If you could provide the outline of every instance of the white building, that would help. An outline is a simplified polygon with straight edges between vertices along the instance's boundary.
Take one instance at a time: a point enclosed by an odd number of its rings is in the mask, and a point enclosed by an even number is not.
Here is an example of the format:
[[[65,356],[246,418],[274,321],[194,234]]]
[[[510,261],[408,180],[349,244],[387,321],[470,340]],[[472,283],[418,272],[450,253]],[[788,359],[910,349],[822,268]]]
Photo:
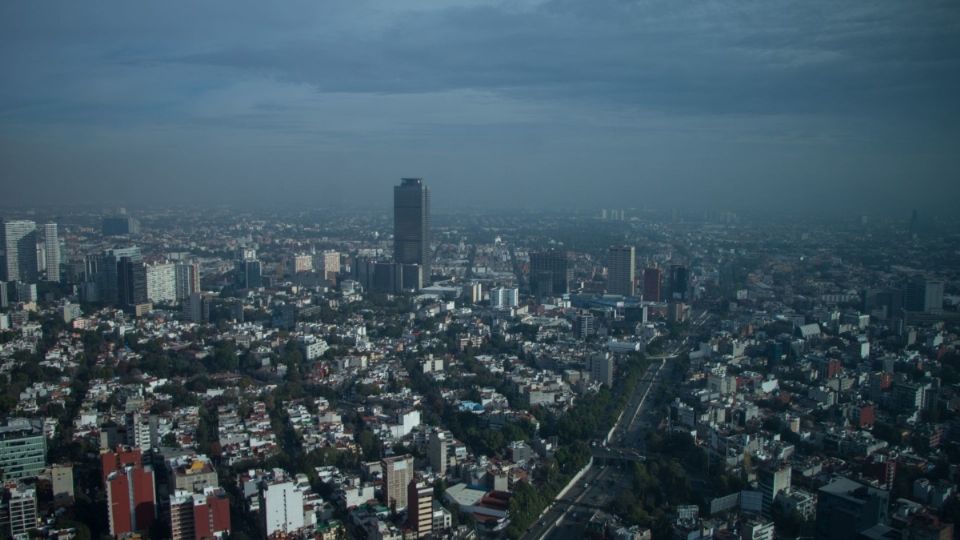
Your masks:
[[[519,289],[513,288],[498,287],[490,290],[490,301],[492,307],[501,308],[506,308],[517,307],[519,303]]]
[[[146,275],[147,297],[150,302],[163,304],[174,303],[177,301],[176,265],[172,263],[159,263],[146,266]]]
[[[291,481],[264,484],[260,492],[260,506],[265,527],[265,535],[269,536],[279,532],[292,533],[304,527],[304,499],[303,492]]]
[[[56,223],[49,223],[43,225],[44,258],[45,258],[46,280],[52,282],[60,282],[60,270],[61,256],[57,225]]]

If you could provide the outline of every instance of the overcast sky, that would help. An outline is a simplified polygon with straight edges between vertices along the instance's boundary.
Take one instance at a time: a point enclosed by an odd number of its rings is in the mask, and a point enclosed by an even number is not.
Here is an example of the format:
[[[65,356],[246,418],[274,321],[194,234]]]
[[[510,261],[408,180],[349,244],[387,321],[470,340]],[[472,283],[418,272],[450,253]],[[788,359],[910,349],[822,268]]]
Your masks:
[[[400,176],[423,176],[432,188],[436,205],[606,207],[828,208],[863,212],[955,207],[960,196],[960,1],[707,0],[503,0],[283,1],[10,1],[0,3],[0,178],[4,203],[30,205],[71,202],[120,204],[210,202],[316,205],[386,205]]]

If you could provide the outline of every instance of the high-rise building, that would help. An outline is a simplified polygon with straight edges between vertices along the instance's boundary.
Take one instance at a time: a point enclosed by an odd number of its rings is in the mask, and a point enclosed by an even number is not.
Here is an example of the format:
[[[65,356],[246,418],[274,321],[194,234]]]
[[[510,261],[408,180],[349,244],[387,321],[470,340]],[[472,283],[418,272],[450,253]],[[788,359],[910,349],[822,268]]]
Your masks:
[[[175,269],[176,291],[176,301],[182,301],[190,298],[191,294],[200,291],[200,283],[199,264],[192,262],[182,262],[177,264]]]
[[[75,496],[75,491],[73,470],[73,466],[69,464],[54,464],[51,468],[51,482],[54,501],[57,506],[67,506],[72,504]]]
[[[567,294],[569,290],[569,284],[572,277],[572,272],[566,252],[558,250],[550,250],[548,251],[530,253],[530,289],[532,294],[538,297],[543,297]]]
[[[37,281],[38,266],[37,253],[37,232],[35,222],[24,220],[4,220],[0,225],[0,277],[0,281],[19,281],[27,283],[33,283]]]
[[[791,487],[791,478],[792,470],[790,465],[769,465],[760,468],[758,472],[758,489],[762,495],[762,513],[764,517],[768,518],[772,517],[773,506],[777,496],[780,492]]]
[[[686,266],[680,265],[672,265],[670,269],[670,284],[671,298],[675,300],[679,300],[683,301],[688,300],[689,290],[689,272]]]
[[[428,451],[431,469],[438,475],[442,477],[446,475],[448,464],[450,443],[450,439],[446,433],[441,430],[435,430],[430,435]]]
[[[212,486],[197,492],[181,490],[176,490],[170,499],[170,516],[171,536],[172,540],[207,540],[220,537],[229,533],[231,529],[229,501],[225,491],[221,488]]]
[[[613,385],[615,367],[614,358],[608,353],[603,353],[592,356],[590,360],[590,372],[591,380],[595,381],[608,387],[612,387]]]
[[[36,489],[14,484],[4,488],[0,487],[0,537],[18,539],[27,539],[29,531],[38,528],[38,514]]]
[[[157,516],[156,493],[154,471],[151,465],[143,465],[140,449],[119,448],[115,451],[105,451],[101,453],[101,462],[108,502],[108,516],[111,535],[118,536],[138,531],[144,531],[150,528]]]
[[[46,466],[46,441],[40,423],[23,418],[9,419],[6,426],[0,426],[0,479],[7,480],[34,477],[40,474]]]
[[[517,307],[519,303],[519,289],[513,288],[498,287],[490,290],[490,298],[491,306],[497,308],[504,308]]]
[[[408,486],[408,490],[407,497],[409,505],[407,511],[407,524],[408,528],[415,532],[416,538],[424,538],[430,536],[433,531],[433,488],[428,484],[411,480]]]
[[[817,540],[838,540],[858,537],[859,533],[879,524],[887,524],[889,517],[889,491],[873,487],[845,477],[838,477],[818,490],[815,531]]]
[[[384,503],[395,512],[399,512],[407,508],[407,488],[413,476],[414,468],[413,457],[409,455],[404,455],[386,458],[382,460]]]
[[[608,276],[607,293],[627,296],[634,296],[635,292],[636,266],[635,248],[632,246],[613,246],[609,249],[608,256]]]
[[[119,305],[125,310],[133,311],[137,306],[148,303],[147,288],[147,271],[146,266],[140,258],[128,257],[122,257],[117,264]]]
[[[214,295],[210,293],[195,292],[190,295],[188,300],[184,303],[182,308],[184,317],[191,322],[200,323],[206,322],[210,320],[211,311]]]
[[[102,218],[102,224],[101,231],[104,236],[118,236],[138,234],[140,229],[139,223],[135,218],[124,215],[108,217]]]
[[[97,273],[87,280],[96,282],[97,295],[100,301],[110,305],[120,305],[120,283],[119,266],[121,259],[127,258],[134,262],[142,259],[140,248],[136,246],[107,250],[89,268]]]
[[[928,313],[941,311],[943,307],[944,287],[944,281],[940,280],[928,279],[921,275],[916,275],[909,280],[906,287],[904,298],[904,307],[907,311],[922,312]]]
[[[400,185],[394,187],[394,261],[401,264],[417,264],[422,267],[423,281],[428,285],[431,281],[432,270],[431,261],[432,254],[430,246],[430,197],[429,190],[421,178],[403,178]]]
[[[177,265],[170,263],[158,263],[146,266],[146,276],[147,300],[154,303],[171,304],[176,303],[177,299]]]
[[[309,254],[295,254],[291,261],[291,269],[293,274],[308,272],[314,271],[313,256]]]
[[[255,289],[263,286],[262,272],[260,260],[255,259],[245,259],[236,262],[236,284],[238,288],[245,289]]]
[[[645,268],[643,276],[643,299],[652,302],[659,302],[662,300],[661,295],[661,290],[663,278],[662,271],[658,268]]]
[[[329,281],[335,281],[340,271],[340,254],[336,251],[326,250],[314,257],[314,267],[323,274],[324,278]]]
[[[293,481],[266,481],[260,490],[260,504],[264,531],[267,537],[276,533],[293,533],[304,527],[304,492],[298,488]]]
[[[60,274],[61,258],[60,241],[58,235],[58,228],[56,223],[48,223],[43,225],[43,238],[46,274],[46,280],[52,282],[59,282],[61,277]]]

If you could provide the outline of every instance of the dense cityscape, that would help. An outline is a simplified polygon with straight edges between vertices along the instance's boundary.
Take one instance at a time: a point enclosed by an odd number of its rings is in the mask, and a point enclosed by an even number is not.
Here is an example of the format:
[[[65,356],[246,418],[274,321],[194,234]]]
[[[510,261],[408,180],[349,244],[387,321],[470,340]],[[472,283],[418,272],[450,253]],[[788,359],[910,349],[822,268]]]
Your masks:
[[[405,178],[393,185],[393,208],[258,212],[238,209],[6,208],[0,230],[0,538],[344,539],[743,539],[950,539],[960,516],[960,234],[955,223],[908,210],[901,216],[851,216],[804,220],[721,211],[696,213],[635,208],[518,212],[447,209],[432,204],[430,179]]]

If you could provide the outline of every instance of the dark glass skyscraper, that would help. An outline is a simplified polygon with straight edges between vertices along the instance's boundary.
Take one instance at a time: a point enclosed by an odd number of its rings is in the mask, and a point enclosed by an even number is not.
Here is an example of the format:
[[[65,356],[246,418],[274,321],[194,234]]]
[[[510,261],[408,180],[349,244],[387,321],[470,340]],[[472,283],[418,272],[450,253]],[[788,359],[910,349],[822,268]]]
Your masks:
[[[429,191],[421,178],[403,178],[400,185],[394,187],[394,261],[401,264],[419,264],[423,270],[423,282],[430,284],[431,271]]]
[[[572,277],[572,270],[566,252],[558,250],[551,250],[547,251],[530,253],[530,291],[534,296],[541,297],[567,294],[569,290],[569,284]]]

